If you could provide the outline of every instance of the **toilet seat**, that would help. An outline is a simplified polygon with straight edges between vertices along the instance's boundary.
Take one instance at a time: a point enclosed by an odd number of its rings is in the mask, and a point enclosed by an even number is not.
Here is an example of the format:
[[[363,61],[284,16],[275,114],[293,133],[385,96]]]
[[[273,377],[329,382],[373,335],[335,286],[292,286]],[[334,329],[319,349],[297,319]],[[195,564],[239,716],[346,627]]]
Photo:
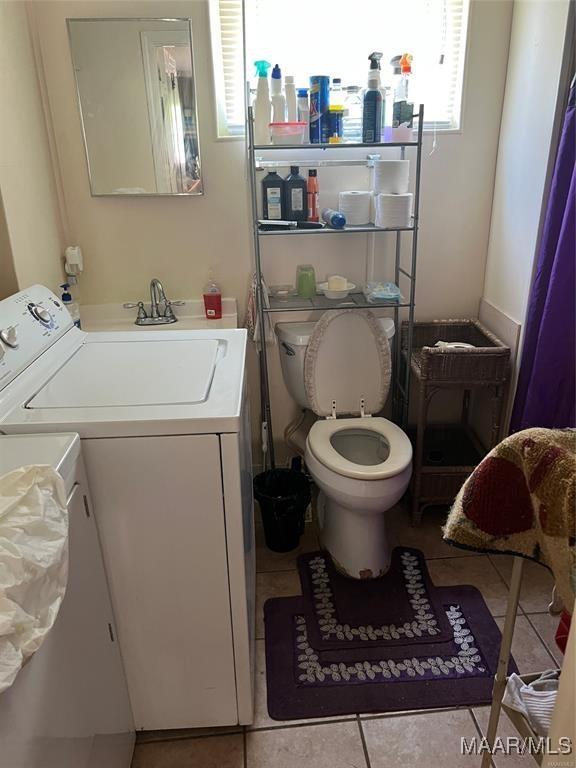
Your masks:
[[[307,439],[307,447],[318,461],[327,468],[342,476],[364,480],[380,480],[400,474],[412,463],[412,446],[408,437],[399,427],[387,419],[377,417],[375,418],[344,418],[320,420],[313,425]],[[360,464],[346,458],[333,446],[332,439],[334,435],[345,430],[354,430],[360,432],[375,433],[385,439],[389,447],[389,455],[384,461],[376,464]]]

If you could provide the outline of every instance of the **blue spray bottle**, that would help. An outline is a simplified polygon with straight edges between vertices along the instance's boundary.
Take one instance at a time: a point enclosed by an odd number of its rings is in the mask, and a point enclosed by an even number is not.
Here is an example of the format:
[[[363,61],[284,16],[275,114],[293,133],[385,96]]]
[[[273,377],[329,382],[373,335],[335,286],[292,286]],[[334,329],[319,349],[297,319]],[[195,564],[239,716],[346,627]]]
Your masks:
[[[380,60],[383,54],[379,52],[374,52],[369,55],[370,65],[367,89],[364,94],[363,109],[363,132],[362,139],[363,143],[379,143],[381,139],[382,107],[382,98],[380,76]]]

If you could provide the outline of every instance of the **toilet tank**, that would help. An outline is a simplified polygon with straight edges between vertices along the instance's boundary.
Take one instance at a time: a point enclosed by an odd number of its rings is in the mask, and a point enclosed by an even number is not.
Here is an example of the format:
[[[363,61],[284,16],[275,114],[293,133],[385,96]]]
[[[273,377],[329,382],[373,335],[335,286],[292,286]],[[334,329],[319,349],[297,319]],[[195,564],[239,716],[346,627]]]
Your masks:
[[[279,344],[279,352],[283,377],[288,391],[297,404],[304,408],[308,408],[309,404],[304,385],[304,364],[306,349],[316,322],[287,322],[276,324],[275,331]],[[393,337],[395,331],[393,319],[388,317],[378,318],[389,340]]]

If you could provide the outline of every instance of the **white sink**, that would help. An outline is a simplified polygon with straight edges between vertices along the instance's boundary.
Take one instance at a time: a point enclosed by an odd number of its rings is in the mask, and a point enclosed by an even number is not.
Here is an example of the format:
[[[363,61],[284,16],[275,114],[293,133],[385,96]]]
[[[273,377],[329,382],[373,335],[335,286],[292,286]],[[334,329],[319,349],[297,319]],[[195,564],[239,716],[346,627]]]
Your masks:
[[[137,309],[126,309],[120,304],[80,305],[82,331],[89,331],[148,331],[161,330],[165,331],[225,328],[238,328],[237,309],[237,303],[235,298],[222,298],[222,318],[218,320],[207,320],[204,313],[203,299],[193,299],[185,300],[184,306],[176,306],[173,308],[179,322],[170,324],[139,326],[135,324]]]

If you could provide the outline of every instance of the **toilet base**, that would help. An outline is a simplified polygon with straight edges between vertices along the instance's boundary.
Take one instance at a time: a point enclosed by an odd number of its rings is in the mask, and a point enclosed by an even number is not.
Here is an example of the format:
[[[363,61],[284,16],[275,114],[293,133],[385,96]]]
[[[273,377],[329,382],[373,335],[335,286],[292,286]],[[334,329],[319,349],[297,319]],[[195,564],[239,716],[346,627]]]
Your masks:
[[[369,579],[381,577],[388,571],[391,561],[391,555],[386,532],[385,512],[362,514],[357,510],[353,511],[341,505],[321,492],[318,499],[318,516],[321,530],[320,537],[321,546],[329,553],[337,570],[346,576],[358,579]]]

